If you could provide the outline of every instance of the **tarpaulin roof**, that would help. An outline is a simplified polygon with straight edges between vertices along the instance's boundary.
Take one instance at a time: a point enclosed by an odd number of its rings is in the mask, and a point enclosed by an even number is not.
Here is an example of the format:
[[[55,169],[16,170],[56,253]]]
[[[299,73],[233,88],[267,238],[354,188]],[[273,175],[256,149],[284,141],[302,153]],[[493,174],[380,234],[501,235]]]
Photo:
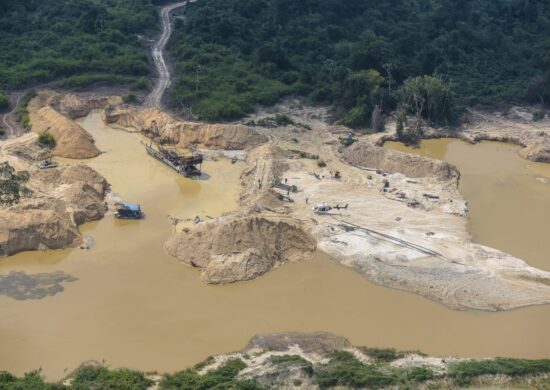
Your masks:
[[[140,205],[138,204],[124,204],[124,207],[130,210],[135,212],[139,212],[140,210]]]

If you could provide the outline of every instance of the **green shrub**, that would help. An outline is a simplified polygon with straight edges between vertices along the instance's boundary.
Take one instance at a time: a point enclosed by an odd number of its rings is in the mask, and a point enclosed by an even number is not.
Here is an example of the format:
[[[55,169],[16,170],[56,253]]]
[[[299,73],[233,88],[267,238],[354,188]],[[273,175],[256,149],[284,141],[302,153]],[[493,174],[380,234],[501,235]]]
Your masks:
[[[263,118],[256,121],[252,121],[246,122],[247,125],[254,126],[259,126],[263,127],[272,128],[280,126],[286,126],[291,125],[303,128],[307,130],[311,130],[311,127],[309,125],[296,122],[289,116],[284,114],[276,114],[275,116]]]
[[[406,377],[409,382],[424,382],[430,380],[434,378],[434,374],[432,370],[430,368],[424,367],[415,367],[413,368],[407,372]]]
[[[145,390],[153,384],[153,381],[147,379],[143,373],[126,369],[110,370],[102,366],[96,367],[88,366],[84,366],[77,369],[71,376],[72,380],[71,385],[71,389],[76,390],[104,389],[115,390]]]
[[[348,386],[354,388],[379,388],[396,385],[400,382],[399,378],[391,369],[383,369],[373,365],[360,363],[350,352],[340,352],[332,353],[330,362],[315,369],[314,376],[314,381],[318,384],[321,389],[324,389],[336,386]]]
[[[134,88],[140,90],[146,90],[149,88],[150,84],[147,78],[139,78],[134,84]]]
[[[32,89],[25,93],[25,95],[21,98],[20,103],[20,107],[26,109],[28,106],[31,100],[37,96],[38,95],[36,91],[37,90]]]
[[[257,390],[262,388],[256,382],[249,380],[240,380],[236,379],[239,372],[247,366],[241,359],[233,359],[226,362],[224,365],[217,369],[209,372],[204,375],[199,375],[195,370],[188,370],[182,371],[172,374],[165,375],[159,384],[160,390],[178,390],[221,389]]]
[[[306,159],[318,160],[319,158],[319,156],[311,153],[300,150],[294,149],[289,149],[289,152],[296,154],[301,158]]]
[[[401,358],[404,356],[403,353],[398,352],[394,349],[386,348],[374,348],[362,347],[361,350],[370,357],[379,362],[390,362]]]
[[[56,145],[56,141],[53,135],[49,131],[45,131],[41,133],[40,133],[38,138],[38,142],[43,146],[50,148],[54,148]]]
[[[205,367],[213,363],[215,360],[213,356],[208,356],[204,361],[197,363],[194,367],[195,370],[199,371],[203,369]]]
[[[317,164],[319,166],[317,167],[323,168],[327,166],[326,162],[323,160],[319,160]]]
[[[0,111],[2,111],[8,109],[10,104],[8,96],[2,91],[0,89]]]
[[[33,89],[32,89],[23,96],[20,101],[20,106],[16,112],[18,121],[20,122],[25,129],[30,130],[31,128],[28,106],[31,100],[37,96],[37,92]]]
[[[133,93],[129,93],[129,94],[123,96],[122,98],[124,103],[130,104],[134,104],[139,102],[139,100],[137,96]]]
[[[8,373],[4,372],[0,372],[0,389],[5,390],[69,390],[67,387],[61,384],[51,384],[44,382],[38,370],[30,373],[25,374],[22,378],[18,378]]]
[[[532,120],[536,122],[541,121],[545,118],[545,112],[539,111],[537,111],[532,114]]]
[[[25,129],[30,130],[31,128],[29,113],[29,111],[25,108],[19,108],[17,111],[17,116],[18,120]]]
[[[349,147],[350,146],[356,142],[358,140],[352,137],[343,137],[339,139],[341,144],[345,147]]]
[[[311,363],[300,356],[296,355],[284,355],[280,356],[271,356],[269,359],[270,362],[277,365],[287,365],[300,366],[305,373],[309,375],[313,375],[313,367]]]
[[[368,125],[372,113],[368,107],[362,106],[356,106],[351,109],[347,114],[339,123],[345,126],[355,128],[363,126]]]
[[[29,191],[24,185],[29,181],[29,173],[26,171],[20,171],[16,173],[15,169],[7,162],[2,162],[0,165],[0,206],[10,206],[18,203],[22,195]]]
[[[279,126],[284,126],[294,124],[294,122],[292,118],[287,115],[283,114],[276,114],[274,118],[275,123]]]
[[[416,119],[422,118],[439,125],[449,125],[455,121],[457,113],[457,109],[453,91],[450,85],[438,77],[424,75],[415,77],[408,78],[404,83],[400,91],[402,106],[407,109],[410,113],[414,114]]]
[[[2,127],[0,127],[0,137],[5,135],[6,134],[6,130]]]
[[[529,360],[506,358],[495,358],[497,359],[479,360],[471,360],[453,363],[449,365],[448,372],[449,376],[457,380],[461,384],[465,384],[469,383],[470,379],[482,375],[505,375],[515,377],[530,375],[537,375],[550,373],[550,359],[542,360]]]

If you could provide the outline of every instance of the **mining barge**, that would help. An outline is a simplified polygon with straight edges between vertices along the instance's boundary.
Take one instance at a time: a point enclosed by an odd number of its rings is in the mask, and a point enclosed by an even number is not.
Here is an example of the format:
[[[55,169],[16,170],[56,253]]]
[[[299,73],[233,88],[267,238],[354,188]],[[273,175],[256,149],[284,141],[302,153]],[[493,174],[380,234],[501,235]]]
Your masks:
[[[167,149],[157,144],[157,150],[153,147],[152,143],[144,145],[148,154],[176,171],[180,174],[186,177],[198,176],[201,175],[201,170],[203,159],[203,154],[194,154],[191,156],[183,156],[172,150]]]

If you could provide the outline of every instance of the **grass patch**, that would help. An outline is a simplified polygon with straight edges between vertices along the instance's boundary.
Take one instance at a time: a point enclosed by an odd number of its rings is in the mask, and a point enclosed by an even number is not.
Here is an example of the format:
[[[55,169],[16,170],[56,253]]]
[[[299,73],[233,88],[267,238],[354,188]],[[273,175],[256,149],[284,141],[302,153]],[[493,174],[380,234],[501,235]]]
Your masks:
[[[45,131],[41,133],[40,132],[38,139],[39,144],[45,147],[52,148],[56,147],[56,141],[53,135],[49,131]]]
[[[328,364],[316,367],[313,375],[315,383],[322,389],[330,388],[336,386],[344,386],[354,388],[367,388],[371,389],[382,388],[393,386],[400,388],[414,388],[419,384],[433,379],[436,377],[434,373],[430,368],[424,367],[416,367],[409,369],[404,369],[394,368],[384,363],[368,364],[364,364],[359,361],[349,352],[339,351],[341,352],[334,352],[330,355],[331,359]],[[384,352],[380,359],[389,359],[389,352]]]
[[[309,130],[312,128],[309,125],[296,122],[289,116],[285,114],[277,114],[273,116],[260,119],[257,121],[253,121],[253,120],[246,122],[246,125],[253,126],[257,126],[261,127],[272,128],[286,126],[291,125]]]
[[[348,147],[352,145],[359,140],[355,139],[357,138],[349,137],[343,137],[339,138],[340,143],[345,147]]]
[[[23,96],[20,101],[20,106],[17,112],[17,119],[25,129],[30,130],[31,128],[28,106],[31,100],[37,96],[37,92],[33,89],[32,89]]]
[[[297,155],[301,158],[307,159],[318,160],[320,156],[303,151],[294,149],[290,149],[289,152],[290,152]]]
[[[545,117],[545,112],[539,111],[537,111],[532,114],[532,120],[535,122],[537,122],[542,121]]]
[[[114,390],[145,390],[155,382],[145,378],[144,373],[126,369],[110,370],[102,366],[96,367],[84,366],[77,369],[72,375],[71,389],[76,390],[105,389]]]
[[[61,384],[51,384],[45,382],[38,371],[25,374],[22,378],[18,378],[6,372],[0,372],[0,389],[5,390],[68,390],[68,387]]]
[[[405,355],[401,352],[399,352],[394,349],[386,348],[374,348],[362,347],[360,350],[373,359],[378,362],[390,362],[401,358]]]
[[[0,112],[8,109],[10,104],[8,96],[6,95],[4,91],[0,90]]]
[[[123,96],[122,98],[124,103],[129,104],[134,104],[139,103],[139,100],[137,96],[133,93],[129,93],[129,94]]]
[[[434,379],[435,375],[433,371],[429,368],[425,367],[414,367],[406,373],[406,377],[409,382],[418,382],[418,383],[427,381],[433,379]]]
[[[159,385],[160,390],[183,390],[216,389],[256,390],[262,387],[254,381],[250,380],[241,380],[237,379],[238,373],[247,366],[241,359],[233,359],[228,361],[222,366],[215,370],[209,372],[204,375],[200,375],[194,370],[186,370],[164,376]]]
[[[316,369],[314,373],[314,379],[321,389],[325,389],[336,386],[348,386],[354,388],[380,388],[399,384],[399,379],[392,370],[382,369],[374,365],[364,364],[360,363],[350,352],[332,352],[330,362],[327,364]]]
[[[498,358],[486,360],[470,360],[449,364],[448,373],[450,377],[456,380],[458,384],[463,385],[469,384],[472,378],[484,375],[505,375],[513,377],[518,377],[530,375],[550,374],[550,359],[540,360],[529,360],[506,358]]]
[[[215,359],[213,356],[208,356],[206,359],[201,362],[197,363],[194,367],[195,370],[199,371],[203,369],[205,367],[214,363]]]
[[[271,356],[269,359],[270,362],[276,365],[288,365],[301,366],[304,372],[310,376],[313,375],[313,367],[311,363],[300,356],[296,355],[284,355],[280,356]]]

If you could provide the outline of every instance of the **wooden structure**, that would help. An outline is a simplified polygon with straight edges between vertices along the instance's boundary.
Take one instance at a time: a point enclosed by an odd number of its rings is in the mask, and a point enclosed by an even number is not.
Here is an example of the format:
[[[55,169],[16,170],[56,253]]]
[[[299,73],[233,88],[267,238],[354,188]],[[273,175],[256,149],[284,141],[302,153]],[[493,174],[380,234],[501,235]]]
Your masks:
[[[157,145],[157,149],[153,148],[152,143],[148,144],[150,145],[144,144],[147,152],[150,155],[176,171],[186,177],[197,176],[201,174],[201,170],[203,159],[203,154],[194,154],[191,156],[184,156],[173,150],[166,149],[159,145]]]

